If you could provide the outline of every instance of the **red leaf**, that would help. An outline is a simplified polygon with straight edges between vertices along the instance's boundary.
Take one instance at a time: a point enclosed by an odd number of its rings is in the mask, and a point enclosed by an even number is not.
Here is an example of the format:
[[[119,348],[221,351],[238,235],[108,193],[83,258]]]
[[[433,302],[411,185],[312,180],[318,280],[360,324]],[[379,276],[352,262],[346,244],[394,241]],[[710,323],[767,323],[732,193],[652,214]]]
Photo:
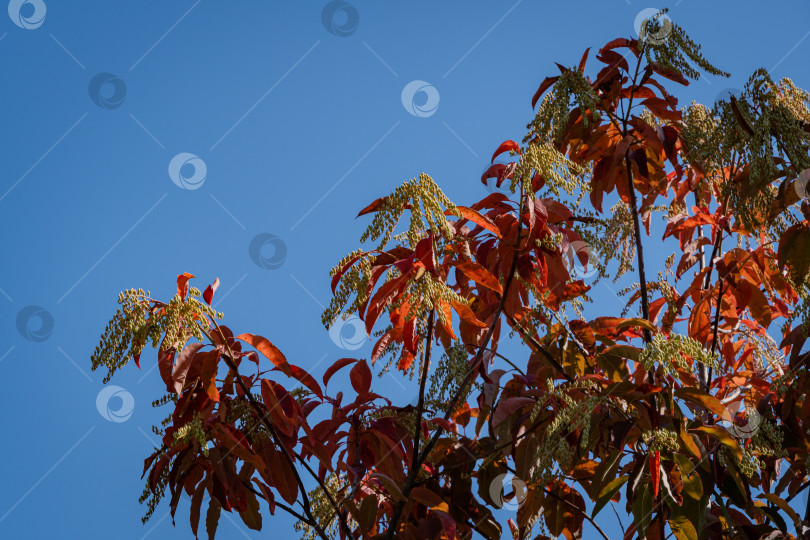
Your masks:
[[[357,361],[356,359],[348,358],[342,358],[334,363],[327,369],[322,378],[324,386],[327,386],[329,381],[334,374],[341,369],[346,366]]]
[[[296,478],[295,472],[281,452],[273,448],[271,444],[267,444],[262,448],[267,468],[268,479],[271,481],[272,486],[276,488],[283,499],[289,504],[294,504],[298,496],[298,484]]]
[[[504,178],[511,178],[514,171],[513,167],[511,171],[507,170],[507,165],[502,163],[492,165],[482,174],[481,179],[482,184],[486,185],[489,178],[498,178],[498,186],[502,182]]]
[[[189,273],[184,273],[177,276],[177,293],[181,298],[185,298],[188,291],[188,281],[196,276]]]
[[[247,333],[237,336],[238,339],[246,342],[258,350],[261,354],[267,358],[284,373],[291,377],[293,376],[291,368],[282,352],[266,338]]]
[[[210,305],[214,294],[218,288],[220,284],[219,278],[216,278],[213,284],[208,286],[205,290],[203,294],[203,298],[206,303]]]
[[[361,255],[351,258],[343,267],[338,270],[332,278],[331,285],[332,293],[334,293],[337,285],[345,272],[349,270],[352,265],[359,259],[360,259]]]
[[[359,217],[369,213],[375,212],[379,210],[388,198],[389,197],[383,197],[377,199],[364,208],[358,213],[357,217]]]
[[[261,384],[261,395],[270,415],[278,427],[289,436],[293,436],[295,430],[298,426],[297,416],[298,418],[297,403],[281,385],[267,379],[262,379]]]
[[[463,206],[457,206],[456,208],[461,217],[472,222],[493,233],[498,238],[502,238],[500,230],[495,223],[490,220],[489,218],[470,208]],[[449,210],[446,214],[450,215]]]
[[[487,328],[487,325],[479,320],[476,316],[472,309],[465,304],[455,301],[451,301],[452,306],[459,315],[461,319],[470,324],[477,327],[482,328]]]
[[[491,274],[486,268],[479,264],[471,261],[456,261],[452,263],[466,275],[477,283],[490,289],[502,295],[503,289],[496,277]]]
[[[517,162],[511,162],[506,164],[504,168],[499,171],[496,182],[496,187],[500,188],[503,182],[507,179],[512,178],[515,171],[517,167]]]
[[[191,343],[182,350],[178,356],[177,360],[171,373],[171,385],[167,385],[167,391],[181,394],[183,389],[187,374],[194,358],[199,351],[203,347],[203,343]]]
[[[628,47],[631,45],[631,41],[625,38],[616,38],[605,45],[601,50],[611,50],[617,48]]]
[[[496,157],[502,153],[509,151],[514,151],[520,154],[521,150],[520,145],[516,142],[511,140],[507,140],[501,144],[495,152],[492,157],[491,162],[493,162]]]
[[[217,368],[219,363],[220,352],[218,349],[214,349],[201,354],[199,360],[201,364],[200,378],[207,395],[214,401],[218,402],[220,398],[218,389],[216,383]]]
[[[400,289],[405,286],[410,278],[407,274],[387,282],[380,287],[372,299],[369,307],[365,314],[366,331],[370,337],[374,325],[382,310],[392,303]]]
[[[456,520],[448,514],[442,511],[437,510],[433,510],[432,514],[438,517],[441,522],[444,532],[446,537],[451,540],[455,540],[457,531]]]
[[[532,99],[532,108],[536,107],[536,104],[539,99],[559,78],[559,76],[554,77],[548,77],[543,81],[534,95]]]
[[[403,348],[401,356],[398,362],[398,369],[404,373],[408,370],[412,363],[415,357],[407,348]]]
[[[165,350],[163,349],[162,344],[158,351],[158,366],[161,377],[166,385],[167,389],[171,389],[173,387],[172,374],[172,367],[176,351],[173,347]]]
[[[650,472],[653,488],[654,497],[657,497],[659,493],[660,475],[660,451],[655,451],[650,461]]]
[[[585,67],[590,49],[591,48],[587,48],[583,54],[582,56],[578,67],[580,72],[584,74],[585,68]]]
[[[369,392],[371,384],[372,374],[365,360],[361,360],[353,367],[350,373],[350,378],[352,386],[359,395],[363,395]]]
[[[323,400],[323,395],[320,386],[314,378],[306,371],[300,367],[295,365],[290,365],[292,376],[308,388],[317,396]]]
[[[685,86],[689,86],[689,81],[682,74],[677,71],[672,70],[664,68],[656,63],[651,63],[650,66],[653,71],[668,79],[681,84]]]
[[[382,335],[372,349],[372,354],[370,359],[373,365],[392,341],[400,338],[402,334],[402,327],[393,327],[392,329]]]
[[[536,400],[528,397],[512,397],[506,399],[499,403],[493,414],[492,419],[493,426],[497,426],[504,421],[514,412],[524,407],[536,404]]]
[[[376,212],[380,210],[389,197],[387,196],[379,198],[360,211],[357,217],[370,213]],[[404,209],[411,209],[411,204],[405,204]]]

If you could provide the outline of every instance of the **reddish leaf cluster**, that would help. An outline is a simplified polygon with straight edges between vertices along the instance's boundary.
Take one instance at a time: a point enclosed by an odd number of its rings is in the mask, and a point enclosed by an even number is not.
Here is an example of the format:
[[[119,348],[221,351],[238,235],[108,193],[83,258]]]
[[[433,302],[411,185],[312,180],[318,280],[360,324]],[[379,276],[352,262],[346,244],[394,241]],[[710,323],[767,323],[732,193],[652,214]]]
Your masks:
[[[523,146],[510,139],[499,145],[491,160],[509,151],[517,160],[492,166],[480,180],[500,185],[509,178],[517,188],[513,198],[496,192],[471,205],[447,210],[447,229],[420,231],[419,242],[355,254],[333,273],[333,293],[354,265],[370,264],[358,312],[369,334],[386,322],[369,359],[342,358],[327,368],[320,383],[262,336],[234,333],[212,319],[183,321],[201,328],[209,340],[159,350],[159,369],[174,408],[160,448],[144,464],[152,494],[170,487],[172,516],[184,490],[191,498],[191,527],[196,536],[204,498],[209,500],[207,526],[212,537],[221,509],[238,512],[247,527],[262,528],[261,508],[293,514],[313,537],[370,538],[501,538],[505,505],[516,509],[505,523],[516,538],[529,538],[541,522],[544,537],[580,538],[587,527],[608,538],[594,518],[607,506],[624,501],[624,538],[772,538],[800,536],[807,523],[789,503],[808,487],[810,449],[806,331],[800,320],[810,264],[810,225],[783,192],[800,167],[785,156],[766,156],[779,166],[770,178],[746,151],[768,110],[755,96],[727,103],[714,112],[731,149],[718,164],[701,160],[687,120],[667,85],[689,83],[685,75],[649,58],[644,42],[617,38],[598,51],[596,78],[585,78],[588,50],[579,65],[541,83],[531,105],[551,108],[564,98],[564,123],[544,132],[538,124]],[[571,271],[574,255],[583,266],[597,262],[575,247],[600,227],[603,203],[614,192],[629,214],[638,280],[627,306],[639,305],[640,317],[616,316],[612,306],[592,320],[566,318],[563,307],[585,303],[590,286]],[[527,165],[527,149],[550,142],[558,155],[588,171],[590,212],[578,203],[550,195],[551,177]],[[642,238],[651,235],[654,207],[667,198],[669,213],[661,239],[677,245],[673,281],[647,282]],[[391,351],[403,373],[420,366],[418,404],[399,405],[373,391],[372,366]],[[746,203],[781,182],[780,192],[756,228],[741,218]],[[431,361],[450,373],[443,399],[430,400],[426,384]],[[497,351],[511,330],[525,347],[524,359],[509,359]],[[433,347],[465,350],[463,361],[437,360]],[[385,211],[391,200],[381,197],[359,214]],[[189,273],[177,279],[178,295],[187,302]],[[774,343],[768,331],[782,318],[781,344]],[[347,378],[340,393],[326,391],[334,377]],[[519,479],[513,492],[502,489],[505,474]],[[569,102],[563,83],[585,94]],[[773,127],[774,148],[789,139]],[[210,305],[218,280],[201,295]]]

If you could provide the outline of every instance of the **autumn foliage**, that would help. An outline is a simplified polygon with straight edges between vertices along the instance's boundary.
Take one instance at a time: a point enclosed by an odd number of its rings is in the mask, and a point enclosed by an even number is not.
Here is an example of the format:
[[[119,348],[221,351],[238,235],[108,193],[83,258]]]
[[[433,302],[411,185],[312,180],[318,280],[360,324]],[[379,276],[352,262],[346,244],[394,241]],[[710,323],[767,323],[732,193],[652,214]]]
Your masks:
[[[531,102],[538,112],[522,142],[507,140],[496,149],[482,182],[508,188],[463,207],[450,201],[428,175],[421,175],[359,212],[370,223],[363,249],[350,253],[331,273],[335,298],[323,318],[327,326],[343,315],[358,314],[375,344],[370,358],[340,358],[318,379],[290,361],[267,337],[231,330],[209,306],[219,281],[201,292],[189,286],[190,273],[177,276],[177,295],[167,304],[130,290],[93,360],[113,372],[151,343],[158,349],[159,370],[168,394],[156,403],[171,408],[159,447],[144,463],[148,516],[163,497],[174,514],[184,493],[190,498],[191,533],[213,537],[222,511],[236,513],[249,528],[260,530],[278,511],[295,515],[304,538],[542,538],[608,537],[599,523],[614,508],[627,539],[801,538],[810,516],[794,503],[810,484],[810,404],[805,398],[810,379],[803,348],[806,338],[810,229],[806,193],[810,123],[807,95],[788,80],[773,82],[764,71],[756,71],[743,91],[710,107],[694,104],[682,108],[672,92],[699,76],[698,69],[719,75],[680,27],[652,19],[639,39],[616,39],[541,84]],[[418,401],[401,404],[374,391],[374,372],[387,368],[414,375]],[[592,305],[588,294],[595,281],[625,275],[634,279],[621,304]],[[645,238],[651,238],[671,254],[668,259],[645,260]],[[521,345],[519,355],[499,352],[507,340]]]

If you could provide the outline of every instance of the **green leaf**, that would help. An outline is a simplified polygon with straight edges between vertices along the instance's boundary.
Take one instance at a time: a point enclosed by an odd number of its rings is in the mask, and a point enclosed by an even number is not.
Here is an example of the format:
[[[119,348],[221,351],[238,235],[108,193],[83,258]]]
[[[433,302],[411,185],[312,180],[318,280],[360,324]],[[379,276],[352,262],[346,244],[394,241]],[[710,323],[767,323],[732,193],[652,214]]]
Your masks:
[[[737,442],[725,428],[715,425],[710,426],[701,426],[693,430],[700,431],[710,435],[729,448],[737,455],[738,459],[742,459],[742,451]]]
[[[644,538],[649,530],[652,513],[652,486],[648,481],[639,486],[638,490],[634,493],[635,498],[632,504],[632,511],[635,526],[640,538]]]
[[[645,329],[653,333],[658,333],[658,328],[648,320],[640,318],[630,318],[623,321],[616,326],[616,330],[621,330],[625,328],[632,327],[640,327]]]
[[[693,524],[684,516],[678,516],[669,520],[670,527],[675,536],[679,540],[697,540],[698,538],[697,532]]]
[[[703,486],[700,476],[695,470],[694,463],[687,457],[677,453],[672,455],[681,473],[681,479],[683,487],[683,491],[690,497],[696,500],[700,500],[703,495]]]
[[[695,404],[699,405],[716,414],[722,417],[726,413],[726,409],[718,399],[713,396],[694,387],[683,387],[674,391],[675,396]]]
[[[593,519],[597,515],[627,481],[630,477],[630,475],[624,475],[613,480],[603,487],[598,497],[591,516]]]

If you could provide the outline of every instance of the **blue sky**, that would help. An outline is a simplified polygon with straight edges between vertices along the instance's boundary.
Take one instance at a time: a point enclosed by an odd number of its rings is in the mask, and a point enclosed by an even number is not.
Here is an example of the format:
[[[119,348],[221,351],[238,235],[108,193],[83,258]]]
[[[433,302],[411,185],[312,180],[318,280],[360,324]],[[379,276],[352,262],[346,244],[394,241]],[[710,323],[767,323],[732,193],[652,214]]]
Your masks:
[[[122,289],[138,286],[166,299],[173,293],[176,273],[196,273],[198,287],[221,278],[217,307],[233,329],[267,335],[295,362],[320,377],[328,364],[346,355],[369,355],[370,344],[348,352],[320,326],[320,312],[329,300],[328,269],[354,247],[367,221],[353,219],[361,207],[423,171],[433,176],[456,203],[471,203],[487,193],[478,180],[493,150],[505,139],[520,139],[532,115],[530,99],[542,78],[557,71],[553,63],[575,64],[584,49],[633,32],[633,20],[642,9],[662,6],[619,0],[596,2],[378,2],[358,0],[324,18],[325,1],[282,2],[191,0],[173,2],[11,1],[9,17],[0,17],[1,121],[0,222],[4,260],[0,267],[0,372],[6,382],[0,405],[4,409],[0,505],[0,538],[158,538],[191,536],[182,504],[176,531],[162,508],[145,528],[139,522],[142,460],[152,449],[150,429],[162,416],[148,404],[162,394],[153,354],[143,357],[144,372],[128,365],[111,383],[119,386],[112,409],[132,409],[108,422],[97,406],[103,373],[90,373],[89,357]],[[729,80],[708,77],[677,93],[682,102],[711,102],[727,88],[740,88],[754,68],[767,67],[774,77],[791,76],[800,87],[810,87],[806,67],[810,44],[810,4],[683,0],[669,4],[672,18],[701,43],[708,58],[733,75]],[[291,521],[282,515],[264,522],[279,538],[295,538]],[[383,377],[379,387],[395,396],[409,395],[414,383]],[[223,517],[219,538],[260,537]],[[611,292],[600,286],[595,295],[603,306],[618,305]],[[430,90],[413,98],[401,96],[405,87]],[[655,239],[647,243],[652,259],[663,254]],[[350,331],[342,346],[354,347]]]

